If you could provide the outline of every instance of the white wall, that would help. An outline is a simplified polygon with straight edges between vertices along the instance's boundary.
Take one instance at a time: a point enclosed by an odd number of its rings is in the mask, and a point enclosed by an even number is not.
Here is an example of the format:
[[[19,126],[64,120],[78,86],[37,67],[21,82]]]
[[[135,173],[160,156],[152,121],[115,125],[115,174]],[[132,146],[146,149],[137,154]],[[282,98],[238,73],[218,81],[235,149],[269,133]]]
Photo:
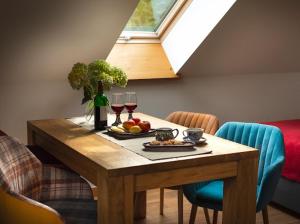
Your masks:
[[[135,7],[137,0],[124,1],[120,0],[91,0],[87,1],[79,0],[28,0],[24,1],[12,0],[1,1],[0,14],[0,25],[1,29],[0,42],[0,66],[1,70],[0,81],[0,128],[11,134],[26,140],[26,120],[56,117],[67,117],[82,114],[83,109],[80,105],[82,93],[72,90],[67,82],[67,76],[73,64],[79,61],[87,62],[100,58],[106,58],[111,49],[129,18]]]
[[[300,118],[300,46],[299,42],[300,36],[300,1],[296,0],[238,0],[230,11],[211,33],[180,71],[182,78],[178,80],[131,81],[128,88],[138,92],[139,110],[164,118],[170,111],[183,110],[207,112],[216,114],[222,121],[235,120],[255,121]],[[82,111],[80,104],[82,93],[71,90],[66,79],[67,73],[76,61],[88,61],[94,58],[105,57],[114,43],[119,31],[126,22],[130,10],[134,8],[132,1],[118,1],[121,7],[103,6],[101,1],[50,1],[29,1],[33,4],[18,2],[22,10],[6,5],[1,13],[0,24],[6,30],[0,34],[1,41],[0,110],[0,128],[12,135],[26,139],[26,120],[80,115]],[[107,0],[105,4],[114,4]]]
[[[194,73],[185,77],[180,80],[164,80],[151,84],[147,81],[137,81],[129,84],[129,88],[138,92],[140,101],[138,106],[141,111],[163,118],[173,111],[180,110],[210,113],[217,115],[221,122],[230,121],[246,121],[251,122],[279,120],[282,119],[300,119],[300,112],[299,101],[300,95],[299,91],[300,87],[300,72],[295,73],[271,73],[257,74],[253,73],[245,74],[241,74],[206,76],[199,73]]]

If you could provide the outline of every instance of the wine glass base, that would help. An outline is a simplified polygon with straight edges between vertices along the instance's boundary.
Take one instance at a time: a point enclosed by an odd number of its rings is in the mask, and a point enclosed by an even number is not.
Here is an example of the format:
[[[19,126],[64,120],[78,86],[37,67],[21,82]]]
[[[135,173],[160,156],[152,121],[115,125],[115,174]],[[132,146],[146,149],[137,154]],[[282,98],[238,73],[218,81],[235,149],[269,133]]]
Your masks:
[[[122,124],[122,122],[115,122],[110,126],[119,126],[117,125]]]

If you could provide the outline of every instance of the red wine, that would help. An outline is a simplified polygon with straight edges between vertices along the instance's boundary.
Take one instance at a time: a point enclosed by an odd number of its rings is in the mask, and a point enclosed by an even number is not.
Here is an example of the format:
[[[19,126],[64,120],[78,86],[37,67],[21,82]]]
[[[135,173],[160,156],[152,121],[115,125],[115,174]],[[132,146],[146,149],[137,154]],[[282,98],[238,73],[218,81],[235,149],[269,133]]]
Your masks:
[[[123,111],[124,107],[124,104],[112,104],[111,107],[113,111],[117,114],[119,114]]]
[[[127,110],[127,111],[131,113],[132,112],[137,108],[137,104],[135,103],[127,103],[126,102],[125,107]]]

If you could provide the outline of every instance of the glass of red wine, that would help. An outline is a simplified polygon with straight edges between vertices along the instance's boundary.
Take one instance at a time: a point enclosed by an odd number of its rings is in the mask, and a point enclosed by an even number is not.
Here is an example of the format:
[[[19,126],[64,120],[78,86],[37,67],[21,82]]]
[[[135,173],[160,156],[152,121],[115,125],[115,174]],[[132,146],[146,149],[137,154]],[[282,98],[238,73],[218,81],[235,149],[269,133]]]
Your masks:
[[[128,112],[129,116],[128,114],[128,120],[129,120],[133,118],[132,114],[133,112],[137,107],[137,99],[136,92],[126,92],[126,96],[125,107]]]
[[[122,124],[122,122],[120,118],[120,115],[124,108],[124,94],[122,93],[113,93],[112,96],[112,101],[111,106],[112,110],[116,113],[116,119],[112,126],[119,126],[117,125]]]

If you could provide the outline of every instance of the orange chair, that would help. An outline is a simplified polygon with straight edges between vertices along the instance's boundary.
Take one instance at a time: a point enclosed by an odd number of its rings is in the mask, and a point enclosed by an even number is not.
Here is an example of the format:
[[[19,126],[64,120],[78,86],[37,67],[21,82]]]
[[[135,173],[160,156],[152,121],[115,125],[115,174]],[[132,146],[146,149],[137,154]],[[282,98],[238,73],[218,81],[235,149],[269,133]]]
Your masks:
[[[170,113],[166,119],[167,121],[181,125],[190,128],[200,128],[204,129],[204,132],[208,134],[214,135],[218,129],[219,127],[219,121],[216,116],[209,114],[197,113],[189,112],[178,111],[176,112]],[[178,223],[181,224],[183,223],[183,190],[181,186],[174,186],[166,189],[178,190]],[[164,188],[160,188],[160,214],[163,215],[164,199]]]
[[[219,121],[215,115],[200,113],[189,112],[177,111],[177,112],[170,113],[166,119],[167,121],[181,125],[190,128],[200,128],[204,129],[204,132],[208,134],[214,135],[218,129],[219,127]]]
[[[30,224],[38,224],[42,223],[47,224],[64,224],[64,221],[60,214],[53,209],[36,201],[30,199],[24,196],[10,192],[4,191],[0,186],[0,217],[1,223]]]

